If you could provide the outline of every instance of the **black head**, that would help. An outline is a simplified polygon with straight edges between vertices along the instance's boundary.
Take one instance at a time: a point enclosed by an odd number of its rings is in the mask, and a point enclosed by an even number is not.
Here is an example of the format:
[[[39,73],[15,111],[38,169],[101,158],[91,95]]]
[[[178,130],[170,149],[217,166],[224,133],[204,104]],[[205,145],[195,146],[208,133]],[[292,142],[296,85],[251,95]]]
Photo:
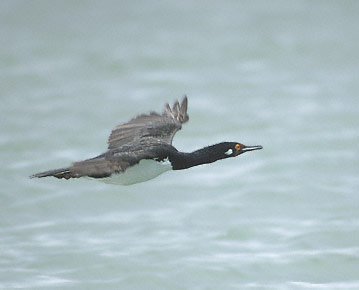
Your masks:
[[[263,147],[259,145],[253,146],[247,146],[237,142],[222,142],[224,143],[220,143],[222,148],[221,149],[223,153],[223,158],[234,157],[249,151],[258,150],[262,149]]]

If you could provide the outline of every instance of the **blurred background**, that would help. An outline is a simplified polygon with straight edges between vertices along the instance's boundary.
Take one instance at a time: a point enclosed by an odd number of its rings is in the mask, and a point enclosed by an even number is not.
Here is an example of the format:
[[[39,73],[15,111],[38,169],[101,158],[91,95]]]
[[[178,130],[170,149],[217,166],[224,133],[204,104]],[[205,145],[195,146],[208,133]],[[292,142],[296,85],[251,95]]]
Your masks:
[[[359,154],[359,81],[359,1],[48,1],[5,1],[0,2],[0,232],[0,289],[350,289],[359,289]],[[212,164],[176,172],[169,172],[145,183],[124,187],[104,184],[90,180],[28,179],[29,175],[39,171],[66,166],[74,161],[92,157],[105,151],[107,138],[114,127],[143,112],[162,111],[165,102],[172,102],[188,94],[190,120],[175,137],[174,144],[179,150],[188,152],[220,141],[236,141],[249,145],[263,145],[264,149]]]

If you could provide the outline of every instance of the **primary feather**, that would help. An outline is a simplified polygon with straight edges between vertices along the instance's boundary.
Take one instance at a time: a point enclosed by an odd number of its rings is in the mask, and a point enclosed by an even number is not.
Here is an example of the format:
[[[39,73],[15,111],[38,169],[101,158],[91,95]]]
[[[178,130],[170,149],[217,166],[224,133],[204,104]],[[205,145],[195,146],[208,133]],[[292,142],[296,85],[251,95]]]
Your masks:
[[[180,106],[177,100],[172,108],[167,103],[163,114],[159,114],[155,112],[140,115],[126,123],[118,126],[113,130],[108,140],[108,149],[111,150],[115,149],[127,144],[132,144],[135,142],[139,142],[142,140],[155,139],[172,145],[173,138],[177,131],[181,129],[182,125],[180,124],[187,122],[189,118],[187,112],[187,97],[184,98]]]

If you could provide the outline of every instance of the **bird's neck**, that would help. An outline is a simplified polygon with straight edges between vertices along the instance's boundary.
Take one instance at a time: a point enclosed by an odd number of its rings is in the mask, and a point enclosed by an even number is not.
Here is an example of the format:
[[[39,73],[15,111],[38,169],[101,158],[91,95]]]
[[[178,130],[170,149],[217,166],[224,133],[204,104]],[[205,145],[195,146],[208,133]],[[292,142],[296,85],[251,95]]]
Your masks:
[[[222,154],[221,156],[216,149],[216,145],[212,145],[195,151],[190,153],[174,152],[169,158],[172,165],[173,170],[177,170],[186,169],[191,167],[209,163],[211,163],[224,158]]]

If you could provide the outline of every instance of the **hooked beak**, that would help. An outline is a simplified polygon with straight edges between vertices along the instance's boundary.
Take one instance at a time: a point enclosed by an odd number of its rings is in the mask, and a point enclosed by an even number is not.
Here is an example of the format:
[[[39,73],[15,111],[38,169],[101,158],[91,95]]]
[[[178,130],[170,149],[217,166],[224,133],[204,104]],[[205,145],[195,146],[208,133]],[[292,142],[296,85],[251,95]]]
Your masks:
[[[250,151],[263,149],[264,148],[260,145],[255,145],[257,146],[245,146],[241,148],[242,153],[243,152],[247,152]]]

